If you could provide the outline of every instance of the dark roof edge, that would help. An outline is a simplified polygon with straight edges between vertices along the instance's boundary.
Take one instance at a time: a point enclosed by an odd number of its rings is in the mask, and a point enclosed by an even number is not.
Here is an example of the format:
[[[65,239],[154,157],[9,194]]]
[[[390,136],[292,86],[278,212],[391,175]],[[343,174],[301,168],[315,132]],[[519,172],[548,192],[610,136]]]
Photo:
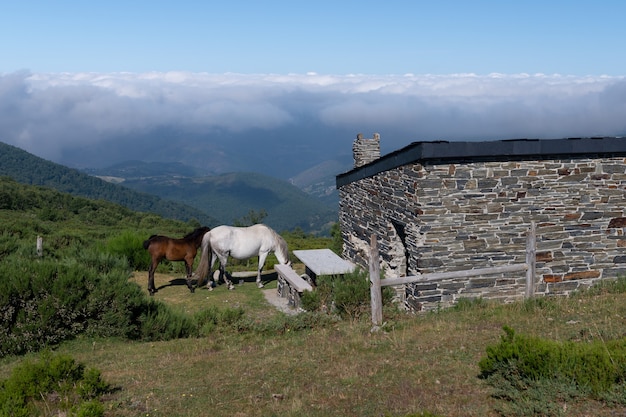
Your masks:
[[[433,164],[519,160],[538,160],[571,158],[578,159],[585,157],[600,156],[606,157],[615,156],[626,156],[626,138],[618,137],[592,137],[588,138],[542,139],[514,139],[494,141],[464,142],[435,141],[429,142],[414,142],[405,147],[384,156],[363,166],[351,170],[336,177],[336,187],[339,188],[352,182],[372,176],[410,163]]]

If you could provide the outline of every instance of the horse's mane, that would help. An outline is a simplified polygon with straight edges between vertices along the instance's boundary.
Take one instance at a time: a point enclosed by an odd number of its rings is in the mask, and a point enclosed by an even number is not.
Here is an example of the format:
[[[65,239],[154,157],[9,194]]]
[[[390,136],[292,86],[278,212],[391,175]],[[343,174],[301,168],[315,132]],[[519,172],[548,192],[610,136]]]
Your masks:
[[[159,235],[153,234],[155,235],[151,235],[148,239],[143,242],[143,248],[147,250],[153,240],[156,238],[160,237]]]
[[[182,240],[188,241],[192,241],[209,231],[211,229],[208,227],[198,227],[193,231],[184,236]],[[169,237],[162,235],[152,234],[148,239],[143,242],[144,249],[148,249],[148,248],[153,241],[159,241],[173,239]]]
[[[268,227],[268,228],[272,233],[274,236],[275,240],[277,243],[277,248],[274,250],[278,249],[285,259],[289,260],[289,256],[288,247],[286,242],[285,239],[274,230],[273,229]]]
[[[196,238],[200,234],[204,235],[209,229],[208,227],[198,227],[193,231],[184,236],[183,239],[187,240],[191,240]]]

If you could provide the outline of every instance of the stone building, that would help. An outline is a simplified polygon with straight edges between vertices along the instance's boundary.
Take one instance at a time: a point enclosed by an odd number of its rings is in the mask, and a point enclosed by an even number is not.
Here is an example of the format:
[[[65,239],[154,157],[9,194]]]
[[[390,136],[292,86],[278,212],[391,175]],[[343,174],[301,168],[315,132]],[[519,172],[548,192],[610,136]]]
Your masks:
[[[354,168],[335,178],[340,197],[339,218],[344,243],[343,256],[367,270],[371,234],[377,235],[381,267],[387,277],[483,268],[525,262],[527,234],[532,221],[537,230],[535,294],[565,294],[603,279],[610,279],[625,274],[626,265],[626,138],[611,137],[538,140],[523,139],[482,142],[417,142],[384,156],[380,156],[380,136],[376,133],[372,139],[364,139],[360,134],[353,144]],[[485,297],[511,301],[525,296],[525,276],[500,275],[411,284],[397,290],[407,308],[420,311],[452,305],[459,297]]]

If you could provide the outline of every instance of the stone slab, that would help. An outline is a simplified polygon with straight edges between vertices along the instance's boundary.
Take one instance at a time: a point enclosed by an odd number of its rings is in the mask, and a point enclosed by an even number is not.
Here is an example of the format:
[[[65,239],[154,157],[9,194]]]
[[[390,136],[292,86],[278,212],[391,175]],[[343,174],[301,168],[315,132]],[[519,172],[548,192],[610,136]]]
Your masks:
[[[338,275],[354,272],[355,265],[348,261],[340,257],[329,249],[313,249],[311,250],[294,250],[293,253],[304,265],[317,275]]]

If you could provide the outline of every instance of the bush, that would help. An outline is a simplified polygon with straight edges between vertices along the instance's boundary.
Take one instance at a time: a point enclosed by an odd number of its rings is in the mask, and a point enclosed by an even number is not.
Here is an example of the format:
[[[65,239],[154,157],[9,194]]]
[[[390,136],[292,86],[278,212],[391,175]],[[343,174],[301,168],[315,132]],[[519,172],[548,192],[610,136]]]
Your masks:
[[[348,317],[354,319],[358,319],[364,314],[369,314],[371,308],[370,297],[370,285],[368,273],[361,270],[356,270],[355,272],[341,276],[318,276],[315,290],[311,292],[304,292],[301,298],[303,310],[312,311],[319,311],[332,313],[336,313],[343,317]],[[383,287],[383,303],[390,303],[393,298],[393,290],[388,287]]]
[[[35,261],[16,256],[0,261],[0,317],[4,325],[0,329],[0,355],[19,354],[34,352],[46,347],[50,347],[81,334],[96,337],[118,336],[131,339],[162,340],[196,334],[193,320],[172,311],[162,303],[147,298],[138,285],[128,281],[129,271],[125,261],[113,255],[92,250],[84,250],[60,261],[43,259]]]
[[[128,261],[129,267],[135,270],[147,270],[151,263],[151,259],[150,255],[146,249],[144,249],[143,244],[147,237],[145,236],[140,236],[131,231],[125,231],[107,241],[106,250],[110,253],[121,257],[125,257]]]
[[[369,312],[371,307],[370,302],[370,288],[369,275],[361,270],[357,270],[356,272],[333,279],[332,296],[335,308],[341,316],[357,319],[363,314]]]
[[[573,293],[574,296],[579,297],[591,295],[608,294],[615,294],[626,293],[626,277],[622,276],[615,279],[608,279],[602,280],[596,283],[590,287],[584,290],[577,291]]]
[[[10,378],[0,382],[0,417],[9,416],[26,416],[43,414],[48,415],[65,414],[69,410],[78,408],[78,415],[96,417],[104,415],[104,408],[96,399],[100,396],[110,391],[109,385],[103,381],[98,370],[92,369],[85,369],[84,365],[75,362],[71,357],[62,355],[54,356],[47,351],[42,354],[37,362],[27,361],[13,369]]]
[[[322,301],[321,290],[317,289],[313,291],[304,291],[301,295],[301,307],[306,311],[314,312],[315,311],[320,311],[322,307]]]
[[[92,401],[81,403],[78,408],[76,415],[78,417],[99,417],[104,416],[104,408],[103,404],[98,401]]]
[[[314,312],[304,312],[296,315],[279,315],[269,320],[255,321],[248,318],[242,318],[233,323],[236,329],[241,332],[251,331],[263,334],[276,335],[281,335],[293,331],[300,331],[309,329],[322,328],[333,324],[337,322],[337,316],[332,316],[327,314]]]
[[[588,395],[597,399],[616,399],[626,405],[626,397],[614,394],[618,392],[623,392],[626,387],[626,338],[605,342],[601,340],[588,343],[565,342],[561,343],[517,334],[510,327],[504,327],[505,334],[498,345],[487,347],[487,356],[480,360],[479,365],[481,372],[480,376],[499,390],[496,396],[509,400],[512,404],[520,401],[520,392],[524,392],[525,408],[537,412],[550,406],[549,402]]]
[[[191,317],[184,313],[175,311],[166,305],[159,301],[150,300],[148,305],[141,317],[141,331],[140,338],[143,340],[169,340],[177,338],[184,338],[197,335],[197,327],[195,322]]]

